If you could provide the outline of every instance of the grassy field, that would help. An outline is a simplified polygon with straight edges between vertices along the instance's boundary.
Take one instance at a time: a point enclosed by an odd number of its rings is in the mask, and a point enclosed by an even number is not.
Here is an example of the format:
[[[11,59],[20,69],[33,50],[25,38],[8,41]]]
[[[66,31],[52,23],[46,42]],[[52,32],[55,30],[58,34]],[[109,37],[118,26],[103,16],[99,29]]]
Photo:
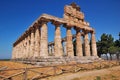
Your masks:
[[[102,62],[98,62],[87,64],[80,64],[76,65],[79,66],[78,69],[80,66],[81,70],[75,73],[71,72],[68,72],[60,75],[59,72],[60,73],[61,71],[59,69],[70,69],[71,67],[71,71],[72,70],[71,66],[58,66],[56,72],[59,75],[53,76],[48,77],[43,79],[44,80],[120,80],[120,68],[119,63],[117,63],[114,61],[111,62],[107,61],[103,61],[105,62],[100,63]],[[27,68],[25,67],[30,68],[35,66],[20,63],[16,62],[6,61],[0,61],[0,68],[3,67],[5,67],[6,65],[7,69],[25,68]],[[32,78],[37,75],[38,75],[38,73],[34,73],[37,72],[46,72],[46,74],[50,74],[50,75],[52,74],[53,75],[54,73],[53,67],[49,67],[45,68],[40,68],[32,69],[30,70],[34,70],[36,72],[31,72],[33,71],[29,71],[28,75],[27,73],[28,80]],[[13,70],[11,71],[6,71],[0,72],[0,75],[9,76],[20,72],[24,70]],[[13,77],[13,80],[21,80],[23,79],[23,75],[18,75],[20,76]],[[72,68],[74,66],[73,64]]]

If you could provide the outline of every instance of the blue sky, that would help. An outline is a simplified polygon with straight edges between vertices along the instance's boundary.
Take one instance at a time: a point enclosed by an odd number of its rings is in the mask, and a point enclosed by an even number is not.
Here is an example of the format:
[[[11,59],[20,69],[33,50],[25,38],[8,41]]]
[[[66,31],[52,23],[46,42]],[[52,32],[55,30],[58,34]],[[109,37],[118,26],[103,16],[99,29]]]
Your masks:
[[[5,58],[11,58],[12,49],[12,45],[21,34],[33,23],[41,14],[45,13],[56,16],[57,17],[63,17],[64,6],[67,4],[70,4],[71,2],[75,2],[81,7],[81,11],[84,12],[85,16],[85,20],[89,22],[92,27],[95,28],[96,32],[96,39],[99,40],[102,33],[112,34],[116,40],[117,38],[118,40],[118,34],[120,31],[120,0],[0,0],[0,59]],[[48,35],[49,41],[53,41],[54,39],[54,31],[55,27],[53,27],[49,22],[48,25],[48,30],[49,28]],[[61,28],[62,32],[62,37],[64,37],[66,33],[64,32],[66,32],[64,28]],[[72,33],[74,34],[75,32],[73,31]]]

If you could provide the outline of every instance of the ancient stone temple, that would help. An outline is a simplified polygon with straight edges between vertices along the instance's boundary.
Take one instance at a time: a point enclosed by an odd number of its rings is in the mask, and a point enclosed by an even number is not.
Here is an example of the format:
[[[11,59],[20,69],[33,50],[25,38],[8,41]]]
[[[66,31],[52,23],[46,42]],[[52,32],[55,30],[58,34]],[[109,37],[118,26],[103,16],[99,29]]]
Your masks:
[[[32,61],[46,64],[47,63],[68,63],[73,61],[78,62],[90,61],[95,60],[98,58],[97,53],[96,42],[95,35],[95,31],[94,29],[90,27],[89,23],[84,20],[84,15],[81,11],[80,7],[74,3],[67,5],[64,7],[64,14],[63,18],[60,18],[46,14],[41,15],[23,34],[16,40],[13,45],[12,58],[13,60]],[[52,42],[48,42],[48,28],[47,23],[50,22],[55,26],[55,34],[54,41]],[[66,27],[66,37],[62,38],[61,37],[61,24],[65,29]],[[76,34],[72,34],[71,31],[72,27],[76,32]],[[73,43],[73,39],[77,40],[75,42],[76,49],[75,47],[74,49]],[[90,36],[91,34],[91,38]]]

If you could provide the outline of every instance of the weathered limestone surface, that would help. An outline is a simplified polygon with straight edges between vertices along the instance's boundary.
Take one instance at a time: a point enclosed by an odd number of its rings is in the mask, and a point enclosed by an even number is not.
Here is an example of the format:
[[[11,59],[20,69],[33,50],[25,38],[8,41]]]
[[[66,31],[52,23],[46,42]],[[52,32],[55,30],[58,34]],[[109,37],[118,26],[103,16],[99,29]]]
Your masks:
[[[15,47],[13,47],[12,50],[12,59],[15,59]]]
[[[76,30],[76,50],[77,56],[81,57],[82,56],[83,56],[82,46],[81,35],[80,30]]]
[[[27,43],[26,48],[26,58],[30,57],[29,56],[29,36],[26,37],[27,40],[26,45]]]
[[[82,13],[80,7],[74,3],[67,5],[64,7],[64,14],[63,18],[60,18],[46,14],[41,15],[23,34],[19,37],[13,45],[12,58],[13,59],[19,59],[30,61],[28,60],[38,61],[41,63],[46,63],[53,64],[51,63],[59,64],[71,62],[82,62],[82,60],[85,60],[85,62],[89,62],[89,60],[95,60],[98,58],[97,55],[97,50],[95,36],[94,29],[90,27],[90,24],[84,20],[84,13]],[[55,25],[55,34],[54,41],[48,43],[48,30],[47,23],[50,22]],[[61,37],[61,29],[60,25],[62,25],[65,29],[66,27],[66,37],[62,38]],[[73,39],[76,39],[76,51],[73,50]],[[73,27],[76,32],[76,34],[72,35],[71,31]],[[93,47],[90,47],[89,41],[89,34],[91,34],[91,46]],[[52,63],[49,62],[53,61],[52,62]],[[92,52],[92,56],[91,53],[91,52]],[[84,46],[83,44],[84,42]],[[93,51],[89,51],[91,50]]]
[[[64,41],[64,47],[63,45],[64,51],[64,56],[67,56],[66,45],[66,41]]]
[[[59,23],[54,23],[55,25],[55,46],[54,44],[55,54],[54,53],[55,57],[62,57],[63,55],[63,50],[61,42],[61,38],[60,25]]]
[[[51,57],[52,55],[52,46],[49,45],[48,48],[48,52]]]
[[[28,42],[28,43],[27,47],[28,45],[27,50],[28,57],[26,58],[30,58],[31,55],[30,54],[31,49],[30,51],[31,48],[30,45],[31,47],[30,36],[29,34],[27,38]]]
[[[23,53],[25,59],[27,57],[26,50],[27,46],[26,43],[26,37],[24,40],[24,44],[23,42],[24,46],[24,55]],[[22,58],[22,56],[19,57]],[[21,50],[20,49],[20,51],[21,51]]]
[[[31,30],[31,35],[30,39],[31,43],[30,48],[30,58],[33,58],[34,54],[34,48],[35,50],[34,45],[34,38],[35,40],[34,33],[34,29]]]
[[[51,46],[52,50],[52,55],[54,55],[54,45],[51,45],[52,47]]]
[[[66,29],[68,30],[66,31],[67,33],[67,44],[66,42],[67,55],[70,57],[74,57],[73,47],[72,40],[71,28],[70,27]]]
[[[22,43],[19,43],[17,47],[17,50],[19,58],[21,58],[22,57],[21,54],[24,55],[26,54],[22,54],[21,51],[21,45],[20,44]],[[25,51],[25,50],[24,49],[24,51]],[[25,57],[23,57],[23,58],[24,58]]]
[[[49,21],[54,21],[59,22],[64,24],[65,23],[67,22],[62,18],[60,18],[53,16],[52,16],[48,14],[43,14],[36,20],[45,19]]]
[[[19,43],[19,58],[22,58],[22,55],[25,55],[21,53],[23,53],[22,46],[23,48],[22,43]]]
[[[86,56],[90,56],[90,48],[88,36],[88,35],[87,31],[84,36],[84,42],[85,50],[85,54]]]
[[[37,26],[35,28],[35,52],[34,57],[37,58],[35,57],[40,57],[40,28],[41,27]]]
[[[47,26],[47,22],[45,20],[42,24],[41,29],[41,38],[40,45],[41,43],[40,48],[40,57],[46,57],[44,58],[48,57],[48,33],[47,29],[48,31]]]
[[[97,56],[97,48],[96,44],[95,33],[93,31],[91,34],[92,41],[91,39],[92,43],[91,41],[92,47],[92,54],[93,56]]]

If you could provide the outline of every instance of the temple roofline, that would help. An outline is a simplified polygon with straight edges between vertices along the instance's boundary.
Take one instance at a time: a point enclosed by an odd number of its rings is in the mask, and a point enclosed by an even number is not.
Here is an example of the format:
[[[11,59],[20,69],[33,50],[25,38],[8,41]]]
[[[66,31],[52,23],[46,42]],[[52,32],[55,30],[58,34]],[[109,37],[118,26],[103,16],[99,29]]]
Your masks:
[[[20,43],[18,42],[22,39],[20,38],[24,38],[26,36],[26,32],[29,32],[30,30],[36,23],[41,25],[41,23],[39,23],[40,21],[45,20],[52,22],[56,21],[57,22],[62,23],[60,24],[70,25],[74,27],[75,25],[76,27],[81,29],[84,30],[90,31],[94,31],[94,29],[89,27],[88,25],[84,23],[78,24],[70,24],[67,22],[68,21],[63,18],[60,18],[46,14],[42,14],[37,20],[33,22],[31,26],[21,35],[23,36],[21,36],[17,39],[15,43],[13,43],[14,47],[17,43]],[[77,25],[78,26],[76,26],[76,25]]]

